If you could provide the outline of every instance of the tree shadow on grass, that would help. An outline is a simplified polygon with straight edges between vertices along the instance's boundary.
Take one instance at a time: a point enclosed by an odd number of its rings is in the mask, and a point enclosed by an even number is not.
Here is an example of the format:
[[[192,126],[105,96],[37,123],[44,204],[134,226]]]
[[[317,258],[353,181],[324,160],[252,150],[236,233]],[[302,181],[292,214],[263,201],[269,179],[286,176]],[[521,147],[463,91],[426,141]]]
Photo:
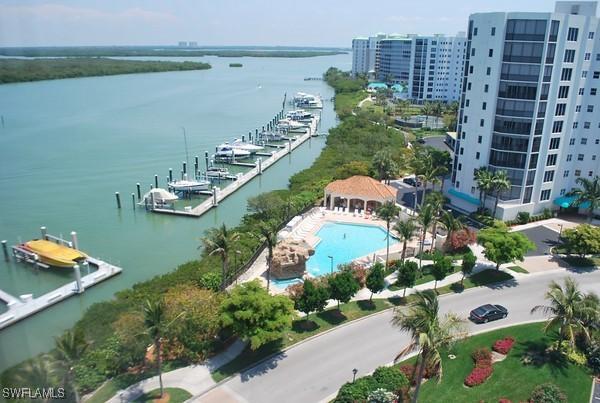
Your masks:
[[[406,303],[406,298],[404,297],[390,297],[386,300],[390,303],[395,306],[405,305]]]
[[[331,309],[329,310],[317,313],[317,315],[319,318],[332,325],[338,325],[343,322],[347,320],[347,318],[342,312],[337,309]]]
[[[360,300],[358,301],[357,302],[357,306],[363,311],[372,311],[376,310],[377,307],[374,301],[364,300]]]
[[[576,256],[575,255],[564,257],[560,257],[555,255],[550,258],[550,262],[554,262],[560,266],[558,267],[564,268],[569,271],[577,273],[583,273],[592,272],[598,270],[593,260],[589,258]]]
[[[288,356],[286,353],[281,351],[282,347],[282,340],[277,340],[261,346],[258,350],[253,351],[248,347],[242,354],[246,355],[244,362],[238,362],[237,366],[241,366],[240,370],[249,366],[252,365],[252,367],[240,373],[241,382],[246,382],[257,376],[263,375],[276,368],[279,362]]]
[[[521,361],[523,365],[527,365],[537,367],[547,366],[553,374],[561,373],[561,375],[565,375],[569,364],[564,354],[553,350],[549,350],[547,339],[541,340],[534,340],[522,342],[517,342],[517,347],[521,355]]]
[[[319,325],[315,322],[309,319],[310,320],[304,319],[300,319],[292,322],[292,330],[297,333],[300,333],[311,332],[319,328]]]

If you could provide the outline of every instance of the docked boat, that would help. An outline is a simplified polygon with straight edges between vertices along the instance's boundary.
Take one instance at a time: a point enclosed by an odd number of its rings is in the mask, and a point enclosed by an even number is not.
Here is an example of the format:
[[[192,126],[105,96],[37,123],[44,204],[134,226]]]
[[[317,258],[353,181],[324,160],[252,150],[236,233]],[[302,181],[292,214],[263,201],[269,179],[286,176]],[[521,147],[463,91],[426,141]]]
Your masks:
[[[266,131],[259,134],[260,138],[260,139],[264,141],[281,141],[285,139],[283,132],[276,131],[278,132]]]
[[[231,174],[230,173],[228,169],[223,167],[217,167],[211,166],[213,167],[209,167],[205,173],[205,176],[210,179],[211,178],[221,178],[226,177]]]
[[[302,132],[302,133],[306,132],[306,130],[308,126],[306,124],[296,121],[289,119],[283,119],[278,121],[277,127],[279,130],[283,130],[287,132]]]
[[[205,191],[209,190],[211,185],[210,181],[206,180],[190,180],[184,177],[184,179],[180,180],[174,180],[168,184],[170,190],[174,192],[192,192]]]
[[[240,148],[232,147],[229,143],[225,143],[216,147],[215,157],[219,159],[233,159],[231,158],[240,159],[247,158],[251,156],[251,152]]]
[[[71,268],[77,264],[83,263],[87,258],[86,254],[76,249],[60,244],[46,240],[32,240],[19,245],[24,249],[39,256],[40,261],[50,266],[65,268]]]
[[[301,108],[316,109],[320,109],[323,107],[321,98],[317,94],[317,96],[310,94],[299,92],[293,97],[293,103],[296,107]]]
[[[232,147],[248,151],[251,153],[255,153],[256,152],[264,149],[264,147],[250,143],[242,141],[241,139],[235,139],[231,144]]]
[[[141,205],[152,205],[159,208],[167,206],[171,204],[180,198],[178,196],[164,189],[160,188],[153,188],[143,196],[141,200],[138,204]]]
[[[295,110],[287,112],[286,117],[288,119],[296,121],[309,123],[311,122],[313,118],[313,114],[302,109],[297,109],[299,110]]]

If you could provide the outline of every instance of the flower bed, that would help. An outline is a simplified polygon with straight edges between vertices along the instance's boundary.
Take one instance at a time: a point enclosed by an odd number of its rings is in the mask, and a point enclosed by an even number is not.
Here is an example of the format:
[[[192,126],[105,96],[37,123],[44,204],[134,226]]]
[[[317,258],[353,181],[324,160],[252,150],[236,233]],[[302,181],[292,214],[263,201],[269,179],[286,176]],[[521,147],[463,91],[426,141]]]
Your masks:
[[[494,351],[504,355],[507,355],[513,347],[515,340],[512,336],[508,336],[503,339],[497,340],[492,347]]]
[[[479,385],[483,383],[492,375],[493,371],[492,360],[492,356],[491,351],[487,348],[481,348],[474,351],[472,355],[475,365],[473,369],[470,374],[466,377],[464,382],[466,386],[470,387]]]

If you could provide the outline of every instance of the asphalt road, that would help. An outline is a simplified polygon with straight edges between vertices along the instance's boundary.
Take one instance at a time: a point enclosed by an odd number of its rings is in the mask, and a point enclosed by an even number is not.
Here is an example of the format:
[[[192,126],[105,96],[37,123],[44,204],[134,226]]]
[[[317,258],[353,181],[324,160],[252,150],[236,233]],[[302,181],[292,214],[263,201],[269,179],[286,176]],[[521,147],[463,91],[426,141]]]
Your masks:
[[[358,377],[370,373],[377,367],[391,362],[397,352],[406,346],[409,340],[408,334],[401,332],[390,324],[393,312],[387,311],[363,320],[357,321],[299,345],[233,378],[219,387],[221,393],[227,395],[230,401],[245,401],[253,403],[284,402],[318,402],[335,393],[343,383],[352,380],[352,368],[358,368]],[[600,270],[587,273],[576,273],[563,271],[531,275],[504,285],[467,290],[461,294],[448,295],[440,298],[442,313],[451,311],[466,318],[470,310],[485,303],[500,303],[509,309],[509,315],[506,319],[479,325],[467,322],[469,331],[474,332],[542,318],[541,314],[531,315],[530,310],[533,306],[544,303],[543,296],[551,279],[561,281],[566,276],[573,276],[585,291],[600,290]]]

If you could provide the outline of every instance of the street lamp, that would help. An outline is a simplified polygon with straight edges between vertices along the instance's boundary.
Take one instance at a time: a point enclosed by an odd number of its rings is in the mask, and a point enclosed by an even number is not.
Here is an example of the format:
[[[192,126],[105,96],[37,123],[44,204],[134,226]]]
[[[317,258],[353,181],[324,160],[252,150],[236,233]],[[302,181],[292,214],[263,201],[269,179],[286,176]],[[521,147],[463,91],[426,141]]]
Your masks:
[[[562,236],[563,224],[559,224],[560,231],[559,232],[558,240],[560,241],[560,240]]]
[[[354,384],[356,377],[356,375],[358,371],[359,370],[355,368],[352,370],[353,374],[353,381],[352,381]]]
[[[330,260],[331,274],[333,274],[333,267],[334,269],[333,262],[333,256],[328,256],[328,257]]]

